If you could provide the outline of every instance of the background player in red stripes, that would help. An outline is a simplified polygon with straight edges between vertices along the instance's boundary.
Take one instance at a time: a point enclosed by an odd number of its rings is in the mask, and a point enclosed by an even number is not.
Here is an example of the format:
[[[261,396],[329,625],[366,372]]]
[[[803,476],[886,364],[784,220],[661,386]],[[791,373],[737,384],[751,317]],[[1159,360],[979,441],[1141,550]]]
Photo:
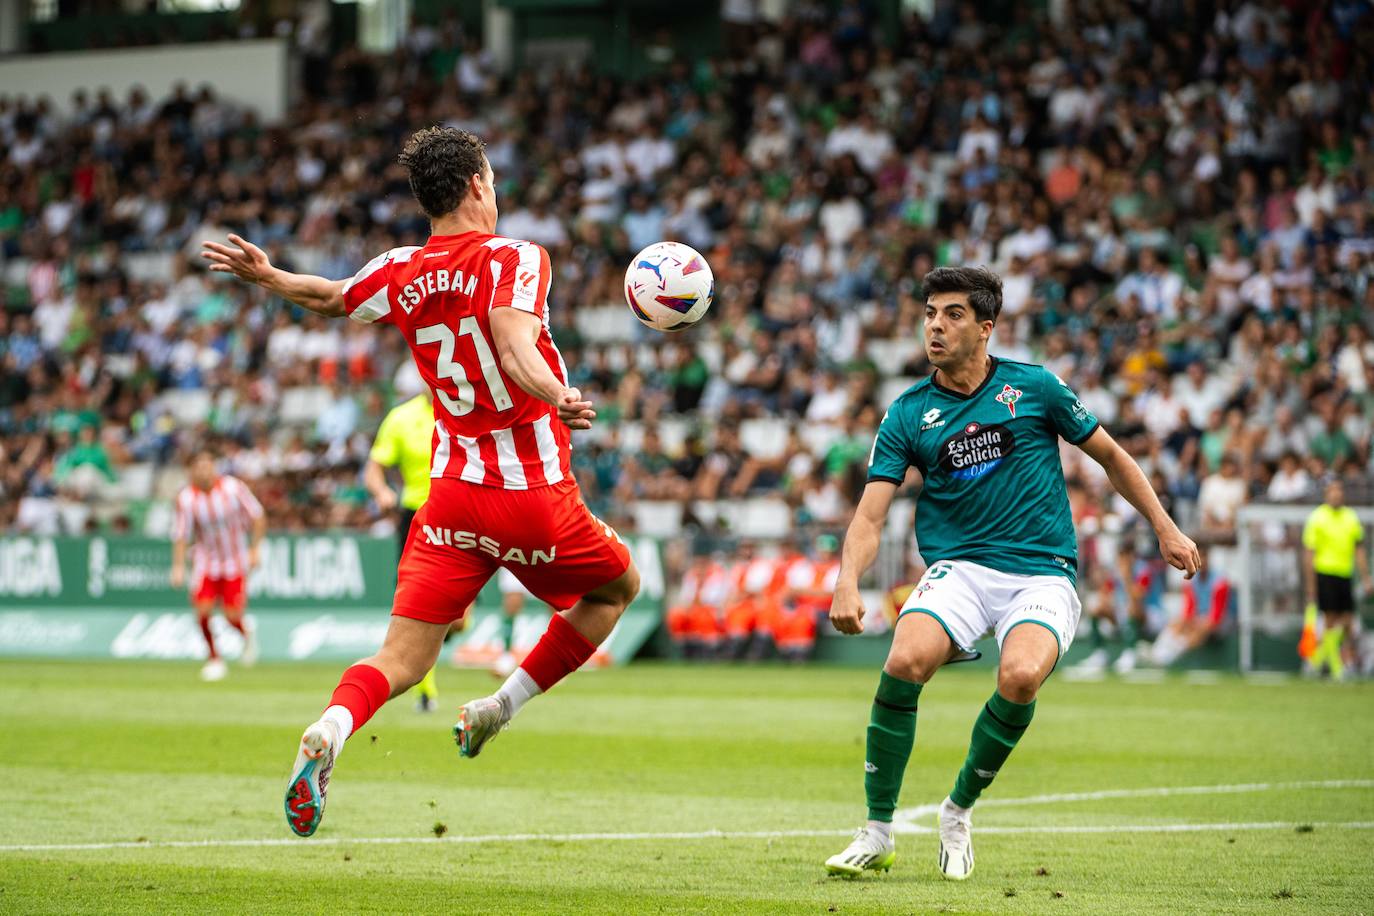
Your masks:
[[[179,589],[185,582],[185,565],[188,543],[192,543],[190,594],[207,645],[208,657],[200,675],[207,681],[222,680],[228,669],[218,653],[209,622],[217,601],[228,623],[243,635],[244,646],[240,659],[244,665],[253,665],[257,656],[256,637],[245,619],[247,575],[258,565],[267,520],[260,504],[242,480],[218,472],[213,454],[205,449],[193,454],[188,466],[190,482],[177,494],[173,538],[173,559],[170,577],[172,586]]]
[[[286,795],[286,815],[293,832],[310,836],[319,825],[331,772],[343,743],[384,703],[414,685],[434,663],[449,623],[461,617],[484,583],[502,566],[510,570],[535,596],[558,609],[542,639],[494,695],[465,704],[454,732],[463,756],[473,756],[534,696],[548,689],[591,657],[638,591],[639,576],[620,537],[586,509],[570,470],[570,428],[589,429],[596,413],[576,388],[569,387],[567,370],[548,330],[547,297],[551,274],[548,253],[535,243],[495,236],[498,205],[484,142],[467,131],[434,127],[414,133],[400,157],[418,203],[432,222],[426,245],[395,248],[376,257],[347,282],[274,269],[263,250],[233,234],[229,246],[206,241],[203,253],[215,271],[227,272],[321,315],[392,324],[405,335],[420,373],[436,396],[431,496],[417,516],[400,564],[390,627],[380,652],[346,670],[322,717],[305,730]]]

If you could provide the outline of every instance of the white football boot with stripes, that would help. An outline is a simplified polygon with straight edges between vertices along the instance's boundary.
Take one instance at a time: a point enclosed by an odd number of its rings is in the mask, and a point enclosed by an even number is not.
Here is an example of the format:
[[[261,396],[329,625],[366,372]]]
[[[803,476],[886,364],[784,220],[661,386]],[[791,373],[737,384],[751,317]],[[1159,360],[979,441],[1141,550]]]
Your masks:
[[[323,717],[308,727],[302,737],[285,796],[284,808],[288,825],[297,836],[307,837],[314,834],[322,818],[330,776],[344,739],[337,724]]]
[[[856,877],[866,870],[889,871],[895,860],[895,844],[891,838],[867,827],[862,827],[856,832],[853,840],[842,852],[827,859],[825,864],[829,874]]]
[[[939,854],[939,866],[944,877],[951,880],[964,880],[972,873],[974,860],[971,838],[971,809],[957,807],[948,796],[941,804],[938,812]]]

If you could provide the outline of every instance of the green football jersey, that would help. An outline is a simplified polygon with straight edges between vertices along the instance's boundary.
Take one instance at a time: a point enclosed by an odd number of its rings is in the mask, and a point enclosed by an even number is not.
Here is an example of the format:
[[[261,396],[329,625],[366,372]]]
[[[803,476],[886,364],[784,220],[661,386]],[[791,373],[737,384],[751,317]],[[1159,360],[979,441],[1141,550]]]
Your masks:
[[[917,501],[915,528],[920,553],[928,565],[940,560],[969,560],[1004,572],[1026,575],[1059,574],[1076,579],[1077,545],[1059,453],[1059,437],[1077,445],[1092,435],[1100,423],[1063,381],[1041,366],[993,358],[989,377],[970,395],[942,387],[932,375],[913,386],[892,402],[879,427],[870,457],[868,479],[902,483],[908,467],[915,467],[925,480]]]

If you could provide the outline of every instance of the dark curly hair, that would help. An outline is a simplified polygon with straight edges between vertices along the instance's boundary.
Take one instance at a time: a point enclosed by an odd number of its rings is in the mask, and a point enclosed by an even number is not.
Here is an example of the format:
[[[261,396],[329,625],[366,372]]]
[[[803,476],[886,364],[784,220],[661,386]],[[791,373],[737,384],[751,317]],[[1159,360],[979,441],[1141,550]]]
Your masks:
[[[922,281],[925,297],[939,293],[967,293],[969,304],[979,322],[986,321],[997,322],[1002,306],[1002,283],[997,275],[985,267],[941,267],[927,273]]]
[[[457,209],[465,197],[471,176],[483,174],[485,164],[485,141],[470,132],[454,128],[435,126],[416,131],[409,139],[398,158],[399,163],[408,170],[410,188],[421,208],[431,218],[441,217]]]

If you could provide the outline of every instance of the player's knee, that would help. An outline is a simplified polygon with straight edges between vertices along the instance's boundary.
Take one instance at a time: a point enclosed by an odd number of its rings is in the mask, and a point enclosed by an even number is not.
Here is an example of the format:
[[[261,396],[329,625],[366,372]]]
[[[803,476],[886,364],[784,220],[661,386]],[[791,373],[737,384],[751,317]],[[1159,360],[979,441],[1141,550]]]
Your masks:
[[[884,666],[884,670],[889,674],[900,679],[920,684],[926,683],[933,675],[943,661],[930,657],[925,653],[901,649],[894,647]]]
[[[639,593],[641,582],[639,572],[632,561],[627,567],[624,573],[615,583],[614,595],[622,610],[627,607]]]
[[[1043,678],[1039,666],[1028,662],[1014,662],[1005,662],[999,670],[998,683],[998,692],[1005,698],[1017,703],[1028,703],[1035,698]]]

